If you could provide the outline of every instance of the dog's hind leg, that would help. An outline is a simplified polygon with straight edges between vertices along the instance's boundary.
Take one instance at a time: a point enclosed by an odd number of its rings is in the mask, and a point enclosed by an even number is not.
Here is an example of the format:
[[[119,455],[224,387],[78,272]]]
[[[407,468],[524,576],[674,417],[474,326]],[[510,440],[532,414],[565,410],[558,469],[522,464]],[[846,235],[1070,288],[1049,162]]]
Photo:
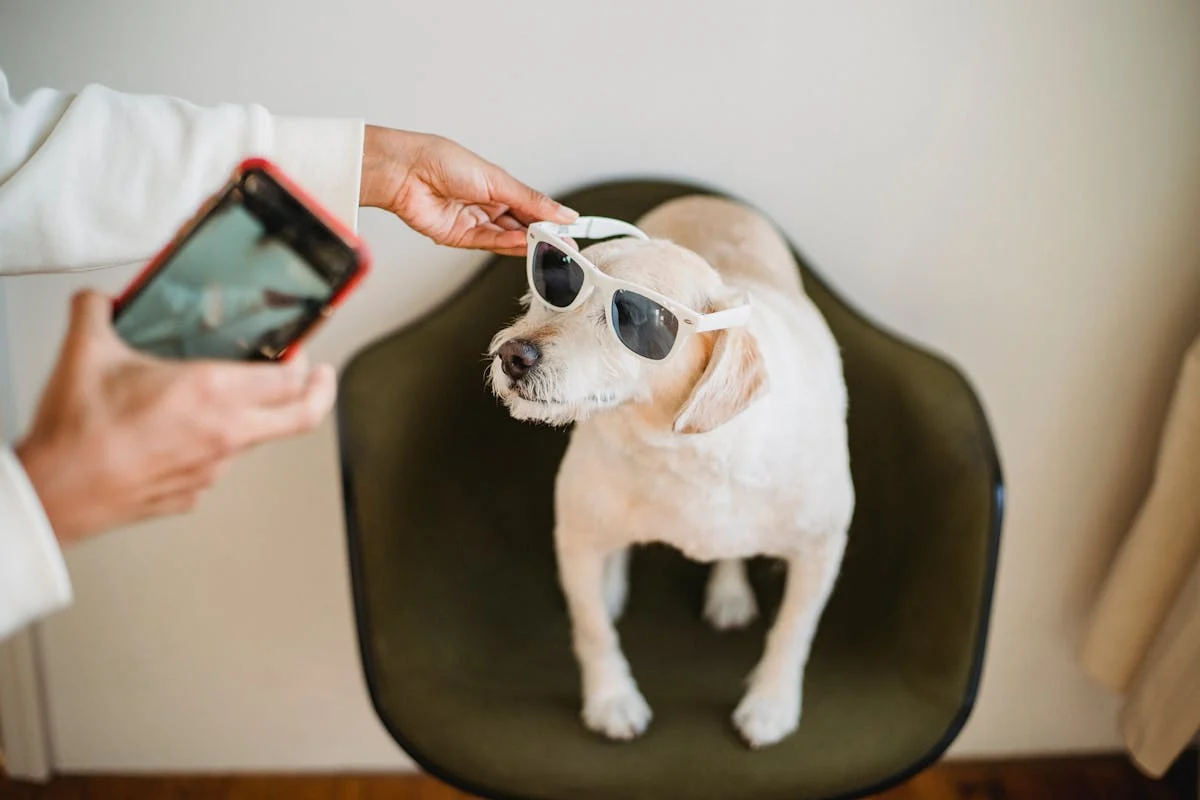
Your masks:
[[[630,549],[626,547],[618,550],[607,556],[604,567],[604,593],[605,605],[611,620],[615,622],[619,620],[625,608],[628,596],[628,577]]]
[[[589,545],[563,544],[572,537],[559,536],[557,550],[560,582],[566,598],[572,629],[573,647],[581,673],[583,696],[582,719],[588,728],[613,739],[631,739],[643,732],[651,720],[651,710],[638,689],[620,645],[618,635],[606,606],[605,578],[606,562],[615,553]]]
[[[721,631],[742,628],[749,624],[756,618],[758,611],[754,593],[747,577],[745,561],[740,559],[724,559],[716,562],[712,568],[706,590],[704,616],[714,628]]]
[[[733,722],[749,745],[756,748],[774,744],[797,729],[801,713],[804,672],[817,626],[836,581],[845,547],[846,537],[844,533],[808,539],[788,561],[788,572],[784,595],[776,620],[768,634],[765,650],[751,677],[749,688],[733,714]]]

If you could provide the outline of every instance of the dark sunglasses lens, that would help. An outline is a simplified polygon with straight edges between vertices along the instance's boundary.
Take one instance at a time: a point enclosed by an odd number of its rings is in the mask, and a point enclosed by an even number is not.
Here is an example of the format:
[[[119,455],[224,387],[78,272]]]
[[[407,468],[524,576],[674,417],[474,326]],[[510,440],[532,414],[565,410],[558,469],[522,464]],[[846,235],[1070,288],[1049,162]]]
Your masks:
[[[569,306],[578,296],[583,286],[584,280],[584,270],[566,254],[546,242],[539,242],[535,248],[532,274],[534,290],[549,304],[561,308]]]
[[[659,304],[639,294],[624,290],[617,290],[613,296],[611,313],[619,340],[632,351],[646,358],[660,360],[665,359],[674,344],[678,331],[678,320],[674,314]]]

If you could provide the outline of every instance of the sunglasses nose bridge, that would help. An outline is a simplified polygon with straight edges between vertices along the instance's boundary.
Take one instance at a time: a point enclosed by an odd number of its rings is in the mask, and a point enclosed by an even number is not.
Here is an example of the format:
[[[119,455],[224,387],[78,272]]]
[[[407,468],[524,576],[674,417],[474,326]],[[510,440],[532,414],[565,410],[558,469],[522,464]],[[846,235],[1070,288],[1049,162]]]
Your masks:
[[[575,303],[576,306],[581,305],[591,299],[597,288],[596,284],[587,273],[585,269],[584,285],[581,288]]]

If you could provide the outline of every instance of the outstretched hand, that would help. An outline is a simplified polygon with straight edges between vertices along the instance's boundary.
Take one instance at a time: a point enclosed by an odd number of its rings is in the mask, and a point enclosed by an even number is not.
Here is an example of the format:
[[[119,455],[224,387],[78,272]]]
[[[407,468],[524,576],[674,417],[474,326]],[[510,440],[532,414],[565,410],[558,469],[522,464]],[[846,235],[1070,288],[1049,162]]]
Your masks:
[[[519,181],[500,168],[450,140],[440,136],[367,126],[365,133],[360,205],[390,210],[418,232],[445,246],[486,250],[507,255],[523,255],[526,251],[526,227],[537,220],[572,223],[578,214]]]

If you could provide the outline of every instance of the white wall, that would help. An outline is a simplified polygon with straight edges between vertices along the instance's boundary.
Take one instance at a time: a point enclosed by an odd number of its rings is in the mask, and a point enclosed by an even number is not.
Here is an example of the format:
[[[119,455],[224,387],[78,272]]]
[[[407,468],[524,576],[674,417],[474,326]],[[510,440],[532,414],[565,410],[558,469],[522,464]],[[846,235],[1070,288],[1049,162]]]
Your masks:
[[[591,179],[648,172],[712,181],[767,208],[833,281],[876,317],[955,357],[973,376],[995,422],[1009,481],[1010,498],[989,661],[977,711],[953,752],[963,754],[1090,750],[1115,746],[1114,701],[1084,681],[1074,659],[1086,604],[1145,483],[1175,356],[1200,327],[1200,8],[1190,0],[858,3],[744,2],[639,3],[487,2],[203,2],[19,0],[0,7],[0,57],[18,94],[42,84],[74,89],[92,80],[125,90],[173,93],[204,103],[253,100],[285,113],[360,114],[380,123],[434,130],[457,138],[552,193]],[[348,593],[333,437],[328,426],[312,437],[263,450],[242,461],[194,516],[119,533],[70,553],[79,602],[43,630],[55,756],[66,770],[389,767],[403,762],[369,709],[358,669]],[[465,279],[479,257],[437,248],[376,214],[362,222],[380,258],[378,273],[313,347],[316,356],[339,360],[366,340],[412,317]],[[20,419],[27,420],[54,350],[72,280],[24,279],[9,284]],[[129,276],[113,273],[96,280],[113,290]]]

